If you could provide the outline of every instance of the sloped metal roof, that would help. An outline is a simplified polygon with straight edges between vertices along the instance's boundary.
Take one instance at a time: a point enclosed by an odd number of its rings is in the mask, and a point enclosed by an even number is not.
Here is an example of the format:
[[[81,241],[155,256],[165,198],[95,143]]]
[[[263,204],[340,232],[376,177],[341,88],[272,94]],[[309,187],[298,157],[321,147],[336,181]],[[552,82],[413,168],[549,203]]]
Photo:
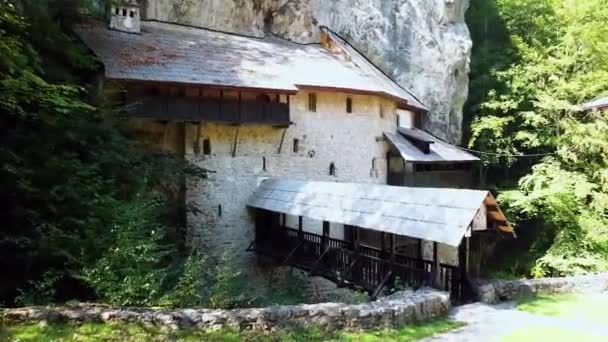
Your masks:
[[[405,161],[420,162],[425,162],[429,163],[436,162],[474,162],[479,161],[479,158],[439,139],[424,131],[416,128],[408,128],[410,129],[399,128],[400,133],[392,133],[384,132],[384,135],[389,143],[398,150],[402,157]],[[433,141],[430,145],[430,153],[426,154],[405,138],[406,134],[412,134],[427,141]]]
[[[390,89],[389,94],[394,94],[392,95],[406,100],[409,105],[427,111],[428,110],[411,92],[394,81],[345,40],[330,30],[326,27],[322,27],[321,29],[330,36],[332,40],[338,44],[340,48],[348,54],[352,62],[353,62],[367,73],[375,76],[385,89]]]
[[[350,225],[373,230],[439,242],[457,247],[487,197],[491,196],[488,191],[438,188],[416,188],[371,184],[297,181],[285,179],[272,178],[263,180],[248,202],[248,206],[292,215],[303,216],[314,219]]]
[[[317,44],[303,45],[272,37],[260,38],[242,36],[203,29],[158,22],[142,21],[142,34],[133,34],[110,30],[103,22],[90,21],[75,28],[75,32],[105,65],[106,79],[122,80],[165,82],[213,86],[247,88],[295,92],[301,87],[314,87],[370,93],[392,98],[421,109],[426,110],[411,94],[383,75],[379,75],[368,65],[352,62],[352,58],[361,59],[360,57],[330,51]]]
[[[579,110],[584,111],[590,111],[595,110],[608,109],[608,96],[604,97],[601,97],[583,104],[579,107]]]

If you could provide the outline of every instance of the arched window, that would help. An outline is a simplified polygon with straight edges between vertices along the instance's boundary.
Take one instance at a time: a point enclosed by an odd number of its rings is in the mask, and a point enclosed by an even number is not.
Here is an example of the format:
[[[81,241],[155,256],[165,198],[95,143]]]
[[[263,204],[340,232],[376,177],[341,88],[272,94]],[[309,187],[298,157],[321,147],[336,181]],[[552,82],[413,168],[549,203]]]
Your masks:
[[[331,161],[329,168],[329,175],[332,176],[336,176],[336,168],[334,163],[332,162]]]

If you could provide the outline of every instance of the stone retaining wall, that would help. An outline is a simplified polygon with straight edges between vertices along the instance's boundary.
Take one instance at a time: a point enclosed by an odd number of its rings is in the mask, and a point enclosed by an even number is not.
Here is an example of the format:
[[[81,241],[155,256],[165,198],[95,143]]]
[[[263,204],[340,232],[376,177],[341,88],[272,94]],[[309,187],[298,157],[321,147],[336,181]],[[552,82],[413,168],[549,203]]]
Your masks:
[[[403,291],[367,304],[350,305],[337,303],[308,304],[285,306],[275,306],[264,308],[228,310],[189,309],[169,310],[156,309],[114,308],[97,305],[83,304],[75,306],[53,307],[33,307],[10,309],[0,309],[0,321],[11,322],[42,321],[104,322],[129,322],[155,325],[174,328],[216,329],[226,327],[238,329],[251,329],[268,330],[276,328],[306,327],[313,326],[326,329],[350,328],[354,329],[381,326],[396,326],[411,322],[419,321],[446,314],[450,306],[449,294],[431,289],[422,289],[418,291]]]
[[[608,273],[602,273],[600,274],[556,278],[522,279],[524,280],[493,280],[489,281],[485,280],[479,281],[476,287],[478,298],[481,302],[488,303],[497,303],[501,301],[516,299],[523,296],[539,293],[543,293],[547,294],[554,293],[561,293],[608,292]]]

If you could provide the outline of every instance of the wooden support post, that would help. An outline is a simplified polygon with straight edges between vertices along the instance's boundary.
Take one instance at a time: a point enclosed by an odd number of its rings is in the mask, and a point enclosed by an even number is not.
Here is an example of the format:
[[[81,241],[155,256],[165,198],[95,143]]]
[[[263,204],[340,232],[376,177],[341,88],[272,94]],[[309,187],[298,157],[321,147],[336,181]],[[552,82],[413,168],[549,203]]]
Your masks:
[[[353,250],[355,253],[355,255],[358,255],[359,253],[360,236],[359,231],[359,227],[354,226],[353,229],[354,241],[353,246]]]
[[[440,286],[440,265],[438,255],[438,244],[437,242],[433,242],[433,281],[435,286]]]
[[[202,130],[202,121],[199,121],[197,124],[197,129],[195,141],[194,146],[194,151],[195,155],[199,155],[201,151],[200,142]]]
[[[380,235],[380,242],[381,258],[384,259],[385,259],[387,254],[388,254],[386,250],[386,234],[385,232],[381,232]]]
[[[233,159],[236,155],[237,146],[238,142],[239,130],[240,126],[237,126],[236,128],[233,145],[232,155]]]
[[[326,247],[328,243],[328,241],[330,230],[330,222],[326,221],[323,221],[322,241],[321,242],[322,249],[323,251]]]
[[[242,123],[242,95],[241,91],[238,91],[238,116],[237,123],[240,124]]]
[[[390,253],[390,257],[391,269],[393,268],[395,261],[395,256],[396,252],[395,247],[396,249],[395,242],[395,234],[393,234],[391,233],[389,237],[390,239],[389,245]]]
[[[298,218],[298,235],[300,240],[302,240],[304,239],[303,230],[303,218],[304,217],[300,216]]]
[[[167,141],[169,129],[169,123],[166,121],[164,121],[163,124],[163,132],[162,145],[162,149],[165,150],[170,150],[170,148],[166,145],[168,145]]]
[[[285,129],[284,127],[283,134],[282,132],[280,143],[278,149],[277,154],[281,154],[283,145],[287,130],[287,126]]]
[[[281,214],[281,225],[284,230],[286,227],[286,214],[282,213],[284,214]]]

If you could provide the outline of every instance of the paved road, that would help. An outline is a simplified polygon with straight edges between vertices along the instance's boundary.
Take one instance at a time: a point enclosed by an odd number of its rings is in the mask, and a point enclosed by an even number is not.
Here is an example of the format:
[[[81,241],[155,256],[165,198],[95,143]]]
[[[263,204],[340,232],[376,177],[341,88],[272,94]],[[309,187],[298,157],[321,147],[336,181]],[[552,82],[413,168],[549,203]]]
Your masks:
[[[608,341],[608,326],[584,320],[555,317],[534,314],[516,310],[514,301],[493,305],[478,303],[470,304],[454,308],[449,315],[452,319],[466,323],[467,325],[459,329],[424,340],[428,342],[451,341],[499,341],[502,337],[507,336],[518,330],[533,326],[552,327],[595,334],[606,337],[605,341]]]

